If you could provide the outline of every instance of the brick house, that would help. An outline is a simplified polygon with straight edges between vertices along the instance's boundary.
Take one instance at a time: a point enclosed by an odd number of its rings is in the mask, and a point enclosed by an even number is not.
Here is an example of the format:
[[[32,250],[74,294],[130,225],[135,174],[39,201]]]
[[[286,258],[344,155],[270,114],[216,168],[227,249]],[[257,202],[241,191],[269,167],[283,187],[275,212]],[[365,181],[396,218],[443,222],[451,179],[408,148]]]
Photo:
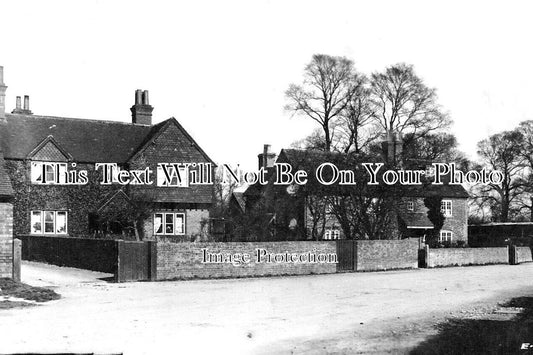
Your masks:
[[[142,210],[137,221],[130,226],[108,220],[105,229],[107,233],[131,238],[133,234],[144,239],[187,240],[198,238],[203,232],[204,221],[209,217],[209,209],[213,202],[212,184],[192,184],[189,180],[189,174],[200,173],[202,162],[210,170],[212,161],[174,117],[156,124],[152,123],[152,107],[149,103],[147,91],[136,90],[134,104],[130,109],[132,114],[130,122],[107,121],[35,115],[29,110],[29,96],[24,96],[24,104],[18,96],[15,109],[10,113],[6,113],[5,100],[5,87],[0,66],[0,85],[4,88],[0,93],[0,132],[2,156],[0,160],[0,171],[6,171],[13,189],[13,234],[77,236],[95,236],[102,232],[102,216],[135,206],[135,211]],[[117,168],[139,171],[148,168],[154,173],[152,178],[136,181],[140,184],[100,184],[105,179],[104,168],[96,165],[104,163],[116,164]],[[201,165],[180,171],[186,173],[183,180],[171,187],[158,187],[160,175],[158,163],[193,163]],[[80,174],[84,169],[88,173],[84,182]],[[82,182],[77,184],[67,184],[73,181]]]
[[[269,172],[269,183],[264,186],[258,184],[252,185],[240,196],[234,196],[233,199],[244,199],[244,210],[250,210],[261,201],[266,201],[270,208],[269,213],[275,215],[276,224],[287,227],[281,234],[292,235],[291,239],[310,239],[314,236],[324,240],[345,239],[344,231],[332,210],[341,190],[331,187],[318,185],[312,178],[313,173],[320,164],[330,162],[342,169],[346,155],[338,153],[289,149],[282,149],[276,159],[266,145],[264,152],[259,155],[259,167],[265,167]],[[425,237],[433,228],[433,224],[427,217],[428,209],[424,204],[425,197],[436,196],[442,198],[441,209],[445,217],[444,224],[440,232],[439,242],[467,243],[468,209],[467,202],[469,195],[461,185],[452,185],[445,183],[441,185],[432,185],[412,186],[402,189],[398,214],[398,227],[402,229],[401,233],[403,237]],[[301,194],[296,194],[291,190],[295,186],[276,186],[272,184],[272,167],[274,163],[288,163],[294,170],[301,169],[308,171],[309,181],[306,185],[295,187],[306,191]],[[392,159],[400,153],[400,146],[395,139],[386,141],[382,144],[384,161]],[[275,235],[269,237],[275,239]]]

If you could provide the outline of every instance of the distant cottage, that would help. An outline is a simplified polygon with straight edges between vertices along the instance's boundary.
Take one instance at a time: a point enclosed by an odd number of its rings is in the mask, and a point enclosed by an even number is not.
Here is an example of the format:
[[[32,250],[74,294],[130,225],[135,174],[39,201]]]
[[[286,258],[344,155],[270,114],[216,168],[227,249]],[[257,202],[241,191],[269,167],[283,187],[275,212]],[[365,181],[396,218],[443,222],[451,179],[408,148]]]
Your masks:
[[[0,195],[12,196],[13,206],[13,231],[15,235],[94,236],[107,234],[156,240],[193,240],[201,236],[213,201],[212,185],[201,185],[189,186],[185,180],[181,187],[169,187],[121,185],[99,185],[101,172],[95,169],[95,163],[115,163],[123,169],[142,169],[149,167],[156,172],[158,163],[212,163],[211,159],[186,131],[174,117],[154,125],[152,121],[153,108],[149,103],[148,91],[136,90],[134,104],[131,108],[131,122],[119,122],[34,115],[30,109],[28,96],[24,96],[23,104],[18,96],[15,109],[10,113],[6,113],[5,97],[6,87],[3,82],[3,72],[0,66]],[[89,172],[88,184],[71,186],[62,184],[42,185],[32,183],[44,173],[48,182],[66,171],[84,169]],[[49,168],[50,162],[58,163],[58,169]]]

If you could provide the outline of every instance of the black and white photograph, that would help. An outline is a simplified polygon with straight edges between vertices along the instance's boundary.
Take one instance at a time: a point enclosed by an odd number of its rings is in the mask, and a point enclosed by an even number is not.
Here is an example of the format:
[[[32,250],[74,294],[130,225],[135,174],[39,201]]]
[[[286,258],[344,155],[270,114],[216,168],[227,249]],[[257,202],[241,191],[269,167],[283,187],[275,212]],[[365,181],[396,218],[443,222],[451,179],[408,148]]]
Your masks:
[[[533,354],[533,3],[528,1],[316,0],[133,1],[0,0],[0,197],[0,354]]]

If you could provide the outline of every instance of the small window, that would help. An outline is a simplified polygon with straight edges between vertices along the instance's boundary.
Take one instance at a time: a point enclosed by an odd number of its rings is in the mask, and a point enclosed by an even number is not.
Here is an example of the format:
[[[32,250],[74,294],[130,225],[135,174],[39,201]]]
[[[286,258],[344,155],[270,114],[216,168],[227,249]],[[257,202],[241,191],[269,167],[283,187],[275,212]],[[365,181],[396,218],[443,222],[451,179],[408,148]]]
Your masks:
[[[66,184],[67,167],[67,163],[43,162],[32,162],[30,175],[32,184]]]
[[[412,201],[408,201],[407,204],[407,210],[410,211],[414,211],[414,202]]]
[[[158,187],[189,187],[189,170],[187,166],[183,166],[179,164],[164,164],[162,163],[157,165],[156,183]]]
[[[452,215],[452,201],[450,200],[442,200],[441,203],[441,212],[443,213],[444,217],[451,217]]]
[[[68,215],[66,211],[31,211],[30,222],[31,223],[30,230],[30,234],[67,234],[67,225]]]
[[[31,214],[31,234],[42,234],[42,212],[40,211],[32,211]]]
[[[439,240],[439,242],[452,242],[453,236],[453,232],[449,231],[442,230],[444,231],[440,231]]]
[[[333,231],[333,236],[332,236],[334,240],[340,239],[340,230],[336,229],[334,230]]]
[[[159,213],[156,213],[154,217],[154,233],[157,234],[164,234],[163,231],[163,214]]]
[[[340,230],[336,228],[332,229],[329,229],[325,230],[323,239],[326,240],[335,240],[340,239]]]
[[[181,235],[185,234],[185,213],[154,213],[154,234],[159,235]]]

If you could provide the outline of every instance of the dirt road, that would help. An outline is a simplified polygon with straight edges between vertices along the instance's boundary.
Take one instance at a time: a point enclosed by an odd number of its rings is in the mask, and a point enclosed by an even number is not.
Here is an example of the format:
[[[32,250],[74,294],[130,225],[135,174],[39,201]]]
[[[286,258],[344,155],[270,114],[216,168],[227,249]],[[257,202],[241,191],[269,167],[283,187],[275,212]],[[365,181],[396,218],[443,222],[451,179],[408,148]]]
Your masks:
[[[215,354],[280,353],[365,353],[404,352],[434,332],[432,325],[448,316],[469,310],[490,308],[498,302],[515,296],[533,294],[533,263],[514,266],[505,265],[371,273],[358,273],[297,277],[112,284],[98,279],[108,275],[35,263],[25,262],[22,269],[24,282],[37,286],[51,286],[64,298],[36,307],[0,311],[0,352],[83,352],[139,354],[206,353]]]

